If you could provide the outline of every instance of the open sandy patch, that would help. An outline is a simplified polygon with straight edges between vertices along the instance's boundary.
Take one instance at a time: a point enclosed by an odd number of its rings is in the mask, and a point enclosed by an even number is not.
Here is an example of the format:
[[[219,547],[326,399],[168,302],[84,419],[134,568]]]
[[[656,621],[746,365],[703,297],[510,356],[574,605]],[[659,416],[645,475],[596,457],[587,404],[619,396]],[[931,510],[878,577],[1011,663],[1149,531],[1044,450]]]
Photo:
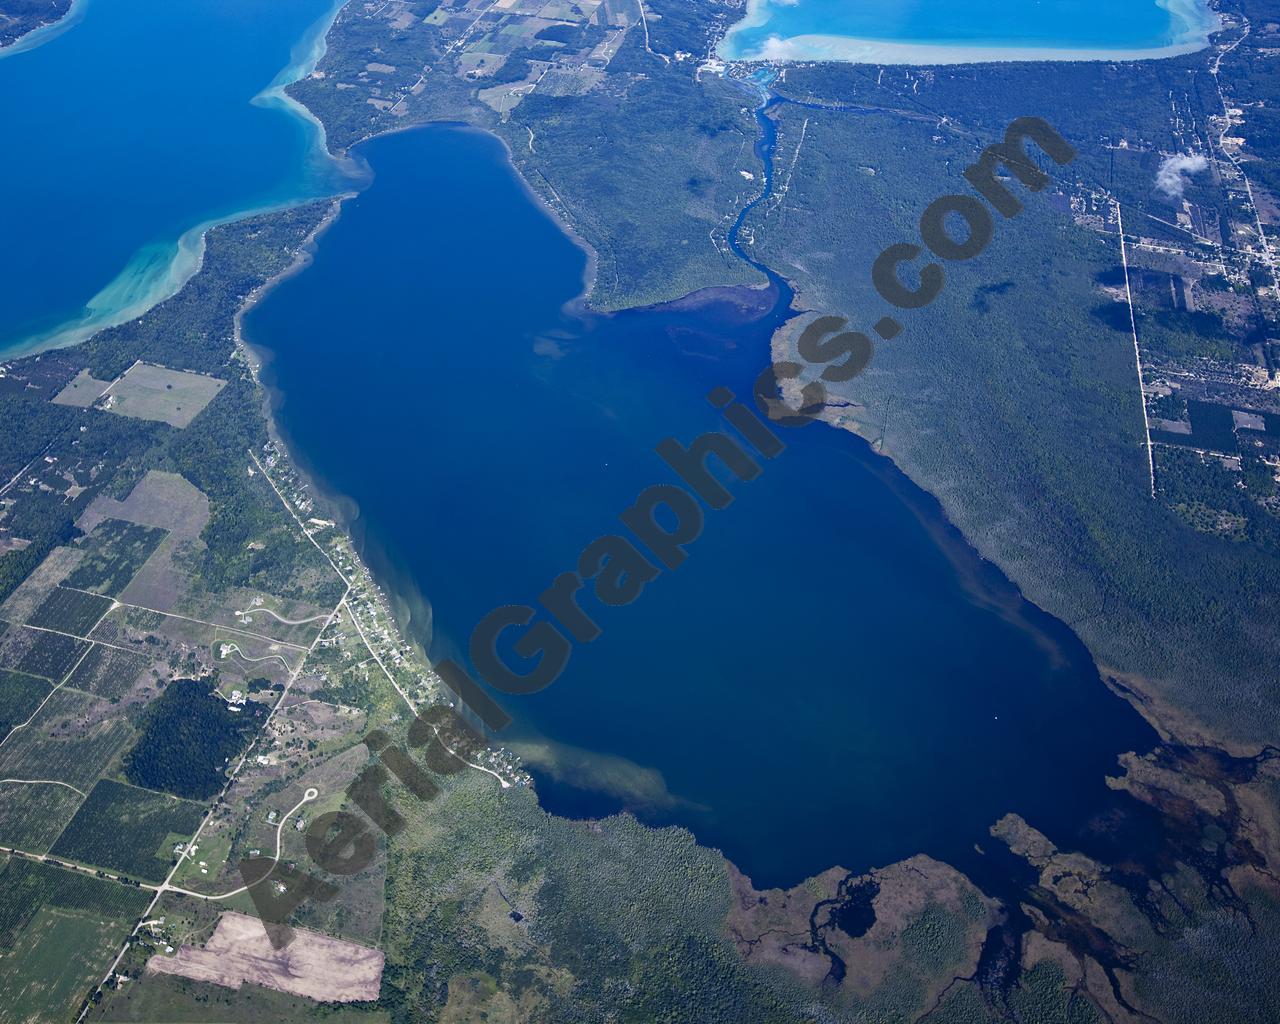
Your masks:
[[[177,975],[238,990],[245,981],[322,1002],[347,1002],[377,1000],[385,957],[381,951],[295,927],[293,942],[275,951],[262,923],[257,918],[231,911],[222,914],[214,933],[203,948],[185,945],[173,956],[154,955],[148,963],[148,971]]]

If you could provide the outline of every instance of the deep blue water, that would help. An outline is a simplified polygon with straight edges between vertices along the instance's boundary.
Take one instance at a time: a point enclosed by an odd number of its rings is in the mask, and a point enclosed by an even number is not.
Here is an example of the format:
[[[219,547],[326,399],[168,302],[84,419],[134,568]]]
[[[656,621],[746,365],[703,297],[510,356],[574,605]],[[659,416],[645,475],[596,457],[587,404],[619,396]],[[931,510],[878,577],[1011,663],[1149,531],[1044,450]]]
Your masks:
[[[172,291],[194,264],[196,232],[180,253],[179,240],[203,224],[241,212],[331,193],[348,182],[345,172],[324,152],[319,128],[264,92],[319,39],[335,0],[180,0],[83,0],[83,13],[72,26],[23,52],[0,51],[0,128],[7,143],[0,165],[0,249],[7,255],[0,281],[0,353],[26,347],[61,332],[108,323],[130,308],[135,314]]]
[[[1029,605],[947,525],[936,504],[853,436],[816,425],[784,433],[788,448],[751,483],[732,482],[734,504],[712,512],[685,565],[656,579],[629,608],[583,604],[605,631],[592,645],[577,647],[564,677],[538,695],[500,698],[518,721],[506,737],[558,744],[559,769],[534,761],[541,800],[553,811],[583,816],[629,806],[648,822],[686,824],[762,884],[788,884],[838,863],[859,870],[924,851],[983,875],[975,848],[998,817],[1013,810],[1063,844],[1086,848],[1092,823],[1119,800],[1102,782],[1120,752],[1153,746],[1152,731],[1102,684],[1086,651],[1066,628]],[[573,312],[586,260],[521,188],[498,142],[475,131],[434,127],[374,140],[360,147],[377,176],[320,241],[314,264],[273,292],[246,320],[247,335],[272,355],[267,378],[279,389],[281,422],[294,451],[327,488],[356,502],[355,528],[375,573],[401,591],[430,598],[431,622],[420,605],[412,626],[436,657],[461,657],[474,624],[497,604],[530,604],[598,536],[621,529],[616,517],[649,484],[679,481],[652,450],[666,436],[685,442],[724,423],[703,396],[722,384],[744,397],[767,361],[768,339],[785,312],[757,293],[754,319],[731,301],[601,316]]]
[[[814,59],[835,56],[852,41],[929,46],[1126,52],[1157,51],[1196,39],[1204,46],[1204,34],[1216,23],[1205,0],[1038,0],[1013,4],[1003,0],[754,0],[747,15],[729,34],[721,51],[732,60],[762,56]]]

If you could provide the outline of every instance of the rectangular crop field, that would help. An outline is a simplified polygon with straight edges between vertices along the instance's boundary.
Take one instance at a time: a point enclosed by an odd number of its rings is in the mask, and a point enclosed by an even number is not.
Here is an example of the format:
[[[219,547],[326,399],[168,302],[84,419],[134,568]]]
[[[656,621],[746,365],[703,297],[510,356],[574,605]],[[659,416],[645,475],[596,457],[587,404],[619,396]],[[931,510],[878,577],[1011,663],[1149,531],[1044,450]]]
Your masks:
[[[132,921],[150,901],[152,892],[68,869],[15,856],[0,871],[0,951],[12,951],[17,939],[41,907],[49,907],[101,917]]]
[[[38,637],[38,632],[7,623],[0,624],[0,668],[15,669]]]
[[[28,619],[30,625],[86,637],[99,619],[111,606],[111,599],[98,595],[56,586]]]
[[[38,854],[46,853],[74,815],[79,804],[85,798],[80,793],[61,785],[8,782],[0,785],[0,845]]]
[[[89,647],[89,641],[58,633],[35,630],[26,630],[34,635],[35,639],[15,667],[20,672],[44,677],[55,683],[62,681]]]
[[[89,408],[107,388],[111,382],[100,381],[93,378],[88,369],[82,369],[51,401],[55,404],[83,408]]]
[[[108,698],[118,698],[124,696],[147,668],[148,660],[141,655],[120,650],[96,643],[68,679],[66,685],[79,690]]]
[[[181,539],[192,540],[198,538],[210,519],[209,498],[181,475],[151,469],[135,486],[123,502],[104,494],[98,495],[78,520],[77,525],[84,533],[90,533],[103,521],[109,519],[123,520],[140,525],[165,529]]]
[[[133,727],[103,700],[65,687],[51,694],[30,725],[13,734],[0,748],[0,778],[46,779],[64,782],[86,792],[134,736]]]
[[[153,895],[149,891],[12,856],[0,874],[0,950],[5,966],[0,973],[0,1001],[6,1020],[23,1021],[73,1020],[79,1003],[103,974]]]
[[[177,563],[191,550],[190,542],[183,542],[171,533],[159,546],[156,551],[140,569],[126,588],[117,595],[121,601],[163,611],[169,611],[178,606],[193,587],[193,580],[189,571]]]
[[[4,957],[5,970],[0,972],[0,1000],[4,1007],[3,1020],[19,1022],[69,1022],[75,1020],[78,1007],[100,979],[129,931],[129,925],[121,921],[103,921],[84,914],[41,908],[26,931],[19,936],[15,950]]]
[[[79,549],[73,546],[60,546],[53,549],[0,606],[0,616],[14,623],[28,623],[35,611],[50,593],[76,566],[82,558]]]
[[[174,861],[173,847],[175,843],[188,841],[204,817],[205,807],[201,804],[103,778],[97,783],[70,823],[53,846],[52,855],[117,872],[141,880],[159,883],[163,881]]]
[[[224,379],[137,362],[109,390],[101,407],[121,415],[166,423],[177,428],[185,428],[227,383]]]

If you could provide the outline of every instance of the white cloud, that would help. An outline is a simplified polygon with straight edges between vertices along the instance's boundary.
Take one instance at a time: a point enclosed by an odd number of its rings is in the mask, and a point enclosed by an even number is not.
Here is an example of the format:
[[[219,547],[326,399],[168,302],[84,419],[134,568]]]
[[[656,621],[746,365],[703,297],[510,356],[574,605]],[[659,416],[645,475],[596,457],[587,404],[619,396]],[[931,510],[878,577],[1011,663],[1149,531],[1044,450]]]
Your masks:
[[[789,39],[784,39],[776,34],[767,38],[758,48],[755,54],[751,55],[750,59],[773,61],[799,61],[812,58],[812,54],[803,46]]]
[[[1161,164],[1156,177],[1156,188],[1170,198],[1181,198],[1188,183],[1189,176],[1204,171],[1208,166],[1208,159],[1202,155],[1180,154],[1166,158]]]

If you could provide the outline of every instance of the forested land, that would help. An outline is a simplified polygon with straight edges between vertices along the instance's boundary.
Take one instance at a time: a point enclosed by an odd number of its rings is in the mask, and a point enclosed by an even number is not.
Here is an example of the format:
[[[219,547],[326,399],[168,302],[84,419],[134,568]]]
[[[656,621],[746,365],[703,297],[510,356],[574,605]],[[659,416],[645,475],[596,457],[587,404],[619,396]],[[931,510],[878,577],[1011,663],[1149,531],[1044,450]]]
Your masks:
[[[180,679],[167,684],[161,696],[146,709],[141,725],[141,734],[125,758],[124,767],[127,778],[136,785],[193,800],[205,800],[219,793],[226,781],[226,771],[231,761],[240,755],[268,712],[260,702],[247,702],[243,708],[233,709],[215,692],[211,681]]]
[[[248,451],[261,449],[268,437],[263,410],[266,398],[234,344],[235,314],[250,293],[287,267],[329,206],[319,203],[223,226],[210,232],[202,271],[175,295],[136,320],[102,332],[56,358],[64,362],[62,384],[84,365],[97,380],[110,381],[138,360],[219,376],[229,382],[189,426],[181,429],[92,409],[76,409],[48,402],[57,385],[36,393],[9,391],[0,394],[0,424],[15,443],[0,456],[0,474],[7,480],[32,461],[43,486],[23,488],[19,480],[10,491],[11,506],[1,524],[30,545],[0,554],[0,601],[14,590],[53,547],[77,541],[75,521],[99,493],[123,500],[149,469],[179,473],[211,498],[211,519],[204,531],[198,571],[207,588],[253,587],[287,597],[336,602],[340,589],[315,549],[299,533],[264,481],[247,475]],[[11,375],[34,375],[43,356],[10,363]],[[66,472],[75,480],[76,492],[67,491]],[[107,587],[123,586],[127,580],[103,580]]]
[[[1107,187],[1112,180],[1107,141],[1122,137],[1170,147],[1168,85],[1205,75],[1203,55],[1137,65],[1015,65],[887,72],[878,86],[865,68],[827,65],[791,71],[782,92],[809,104],[857,97],[897,109],[875,112],[783,104],[774,110],[780,136],[778,164],[786,167],[804,134],[785,206],[751,220],[761,258],[798,283],[803,307],[848,317],[862,331],[891,311],[907,325],[901,337],[879,344],[869,371],[832,391],[851,404],[843,417],[941,500],[955,523],[1036,602],[1074,627],[1106,668],[1143,678],[1164,703],[1190,712],[1191,727],[1225,745],[1248,748],[1280,739],[1280,640],[1268,625],[1280,612],[1280,563],[1270,542],[1255,546],[1195,528],[1169,504],[1184,501],[1185,474],[1157,477],[1158,499],[1151,499],[1138,381],[1127,324],[1094,313],[1109,301],[1099,288],[1118,260],[1117,241],[1076,226],[1052,191],[1068,194],[1078,181]],[[1041,116],[1060,130],[1078,150],[1078,159],[1064,169],[1040,160],[1060,180],[1039,196],[1022,191],[1027,209],[1010,221],[997,216],[993,242],[976,260],[946,265],[947,289],[930,308],[895,312],[872,289],[869,268],[885,245],[919,238],[917,219],[933,198],[969,189],[961,173],[1016,117]],[[1142,207],[1155,185],[1152,177],[1114,187],[1122,200]],[[1259,518],[1251,532],[1271,536],[1270,524]],[[1160,327],[1154,314],[1139,329]],[[919,87],[902,89],[910,75]]]

